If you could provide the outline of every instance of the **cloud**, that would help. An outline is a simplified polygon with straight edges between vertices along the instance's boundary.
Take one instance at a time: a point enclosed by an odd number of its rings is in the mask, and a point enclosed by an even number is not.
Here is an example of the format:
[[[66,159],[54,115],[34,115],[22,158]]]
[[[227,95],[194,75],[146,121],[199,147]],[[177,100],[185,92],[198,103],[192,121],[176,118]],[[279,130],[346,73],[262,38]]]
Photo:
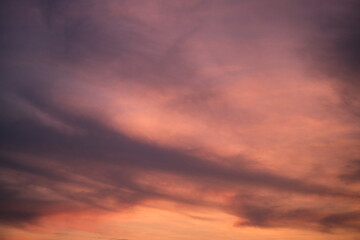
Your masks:
[[[358,81],[358,19],[356,2],[323,4],[306,1],[308,7],[301,1],[272,1],[270,8],[262,1],[199,1],[194,3],[159,1],[144,3],[124,1],[49,1],[2,2],[1,49],[3,53],[1,61],[0,104],[2,112],[0,120],[0,167],[3,173],[1,177],[1,220],[3,224],[21,227],[58,214],[76,214],[83,211],[106,214],[146,205],[150,202],[168,202],[178,205],[219,209],[239,218],[238,226],[254,226],[266,228],[292,228],[328,231],[339,228],[355,230],[358,225],[359,215],[354,206],[360,195],[352,185],[359,180],[358,164],[355,160],[351,169],[339,174],[336,170],[339,162],[329,149],[346,152],[341,144],[330,139],[344,138],[343,129],[351,128],[334,119],[323,119],[335,115],[319,107],[318,99],[332,94],[306,79],[299,70],[293,51],[296,47],[313,48],[312,59],[321,59],[321,63],[308,63],[330,75],[334,72],[344,100],[348,98],[353,114],[357,103]],[[225,151],[230,145],[238,155],[227,158],[223,157],[211,147]],[[302,45],[300,35],[307,33],[315,45]],[[181,146],[181,133],[190,138],[187,143],[192,151]],[[192,150],[198,147],[195,139],[204,144],[204,152]],[[193,219],[212,220],[192,213],[187,215]],[[253,196],[247,196],[238,192],[251,192]],[[130,119],[127,126],[123,121],[124,117]],[[265,191],[269,198],[260,198]],[[307,166],[315,170],[309,173]]]
[[[251,226],[267,228],[276,228],[289,227],[303,229],[309,229],[327,232],[333,232],[339,229],[345,229],[358,231],[360,225],[359,212],[355,211],[345,212],[340,210],[338,213],[335,209],[328,208],[324,205],[316,208],[308,207],[300,207],[295,208],[290,206],[287,201],[280,201],[272,196],[268,196],[246,195],[242,194],[233,199],[229,209],[233,214],[238,215],[240,219],[236,224],[236,226]]]
[[[3,146],[9,151],[33,154],[40,154],[47,157],[61,157],[67,163],[76,164],[70,162],[77,159],[84,159],[95,164],[101,159],[101,164],[114,164],[120,167],[133,168],[144,171],[163,171],[183,176],[198,178],[214,178],[223,181],[242,183],[256,186],[273,188],[279,190],[302,193],[351,197],[358,197],[357,194],[323,186],[304,182],[268,172],[244,166],[233,169],[183,153],[173,149],[169,149],[153,146],[133,140],[91,119],[66,112],[51,104],[48,99],[43,101],[35,98],[31,103],[59,121],[76,129],[81,129],[85,133],[70,135],[62,133],[55,129],[44,126],[35,121],[25,119],[20,122],[2,125],[3,136],[1,140]]]
[[[8,225],[13,225],[19,227],[23,227],[30,223],[35,224],[39,218],[50,215],[59,213],[70,212],[74,213],[80,210],[82,207],[77,204],[72,205],[68,203],[70,202],[49,200],[39,198],[39,196],[35,196],[31,197],[23,195],[24,189],[19,189],[12,186],[8,184],[5,187],[2,183],[1,190],[2,195],[0,206],[1,204],[0,210],[1,214],[0,223]]]
[[[1,167],[7,172],[22,173],[23,181],[32,182],[56,192],[66,199],[62,204],[71,206],[73,201],[84,207],[109,211],[113,211],[134,206],[150,199],[162,199],[167,201],[193,205],[207,205],[206,201],[196,200],[190,196],[180,196],[175,192],[164,192],[150,182],[146,186],[137,181],[140,176],[145,173],[163,173],[172,174],[181,178],[190,179],[195,184],[203,185],[212,188],[211,183],[215,189],[230,186],[256,187],[289,193],[321,196],[353,198],[358,199],[359,195],[353,192],[290,178],[245,165],[236,169],[188,155],[177,150],[154,146],[131,139],[90,118],[67,112],[52,104],[49,100],[43,101],[38,100],[39,94],[34,99],[28,98],[29,104],[33,105],[59,121],[76,129],[82,129],[81,133],[69,134],[43,124],[35,119],[29,118],[24,118],[15,122],[1,121],[1,127],[2,135],[0,139],[2,147]],[[303,211],[297,211],[278,214],[271,209],[260,206],[245,205],[243,216],[248,217],[250,225],[266,226],[273,217],[283,219],[302,216]],[[24,198],[14,201],[9,199],[5,202],[13,202],[14,216],[19,216],[8,223],[32,221],[47,214],[47,209],[36,207],[51,204],[49,208],[56,209],[58,205],[51,202],[44,204],[40,201],[33,204],[30,212],[22,207],[21,201],[33,200]],[[15,188],[20,193],[25,187],[21,185]],[[22,153],[16,158],[14,153]],[[19,210],[15,207],[19,201]],[[78,188],[85,190],[70,190]],[[38,192],[31,193],[36,196]],[[12,157],[6,157],[9,153]]]
[[[357,1],[349,1],[340,4],[335,1],[328,6],[325,6],[321,16],[314,17],[312,29],[314,30],[310,38],[312,42],[309,46],[311,47],[314,61],[311,62],[314,68],[323,72],[332,78],[342,97],[343,102],[342,106],[354,114],[354,116],[358,116],[359,98],[360,85],[359,80],[360,73],[358,67],[360,63],[360,48],[359,44],[360,40],[359,21],[360,17],[359,12],[360,6]]]
[[[342,227],[352,229],[354,229],[359,231],[360,225],[360,212],[358,211],[351,211],[353,212],[349,212],[341,213],[331,214],[322,218],[319,222],[324,226],[325,230],[333,228],[334,226],[338,227]]]
[[[358,160],[354,160],[349,163],[345,173],[343,173],[338,177],[342,180],[348,183],[352,183],[359,182],[360,180],[360,161]]]

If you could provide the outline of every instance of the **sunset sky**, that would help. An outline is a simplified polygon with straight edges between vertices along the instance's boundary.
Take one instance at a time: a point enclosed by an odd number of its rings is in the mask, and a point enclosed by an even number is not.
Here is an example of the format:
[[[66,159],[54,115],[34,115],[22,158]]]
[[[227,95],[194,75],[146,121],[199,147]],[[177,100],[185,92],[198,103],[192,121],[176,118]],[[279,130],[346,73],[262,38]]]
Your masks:
[[[0,240],[312,240],[360,240],[360,1],[356,0],[2,0],[0,4],[0,72]]]

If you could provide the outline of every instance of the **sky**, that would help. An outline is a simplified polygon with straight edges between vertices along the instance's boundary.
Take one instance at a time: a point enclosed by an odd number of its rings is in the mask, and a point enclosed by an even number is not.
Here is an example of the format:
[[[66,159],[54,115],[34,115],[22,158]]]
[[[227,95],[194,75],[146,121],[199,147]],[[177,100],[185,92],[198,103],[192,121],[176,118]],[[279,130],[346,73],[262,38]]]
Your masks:
[[[355,0],[41,0],[5,0],[0,2],[0,72],[0,240],[218,240],[263,240],[360,240],[360,2]]]

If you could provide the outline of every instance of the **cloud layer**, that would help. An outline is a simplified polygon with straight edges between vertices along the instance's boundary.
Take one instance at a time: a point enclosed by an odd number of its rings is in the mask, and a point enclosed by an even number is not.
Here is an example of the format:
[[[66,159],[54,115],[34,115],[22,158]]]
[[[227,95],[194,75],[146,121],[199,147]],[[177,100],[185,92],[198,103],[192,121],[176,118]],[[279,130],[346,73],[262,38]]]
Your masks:
[[[301,233],[311,234],[312,239],[348,239],[358,236],[360,227],[359,190],[359,68],[359,4],[355,1],[285,1],[281,0],[209,1],[81,1],[1,1],[1,71],[0,166],[1,170],[0,219],[5,239],[46,239],[72,239],[79,230],[79,240],[91,237],[141,239],[139,229],[150,235],[148,228],[158,221],[162,224],[170,221],[168,228],[154,234],[154,239],[189,239],[176,233],[182,232],[181,217],[174,214],[184,214],[188,220],[202,223],[208,230],[198,234],[195,227],[188,230],[200,239],[208,239],[212,224],[221,228],[231,226],[231,239],[239,237],[262,239],[270,228],[277,239],[283,239],[292,228],[299,232],[298,239],[305,239]],[[84,227],[78,222],[64,228],[57,226],[80,216],[99,219],[98,225],[111,229],[112,216],[121,216],[125,221],[117,224],[122,230],[113,235],[105,231],[98,235],[97,225]],[[238,232],[251,227],[258,227],[256,232]],[[161,211],[170,211],[172,218],[161,215]],[[155,208],[160,214],[146,218]],[[140,211],[145,208],[145,212],[129,215],[129,211]],[[31,235],[35,227],[40,235]],[[231,217],[231,224],[224,220]]]

